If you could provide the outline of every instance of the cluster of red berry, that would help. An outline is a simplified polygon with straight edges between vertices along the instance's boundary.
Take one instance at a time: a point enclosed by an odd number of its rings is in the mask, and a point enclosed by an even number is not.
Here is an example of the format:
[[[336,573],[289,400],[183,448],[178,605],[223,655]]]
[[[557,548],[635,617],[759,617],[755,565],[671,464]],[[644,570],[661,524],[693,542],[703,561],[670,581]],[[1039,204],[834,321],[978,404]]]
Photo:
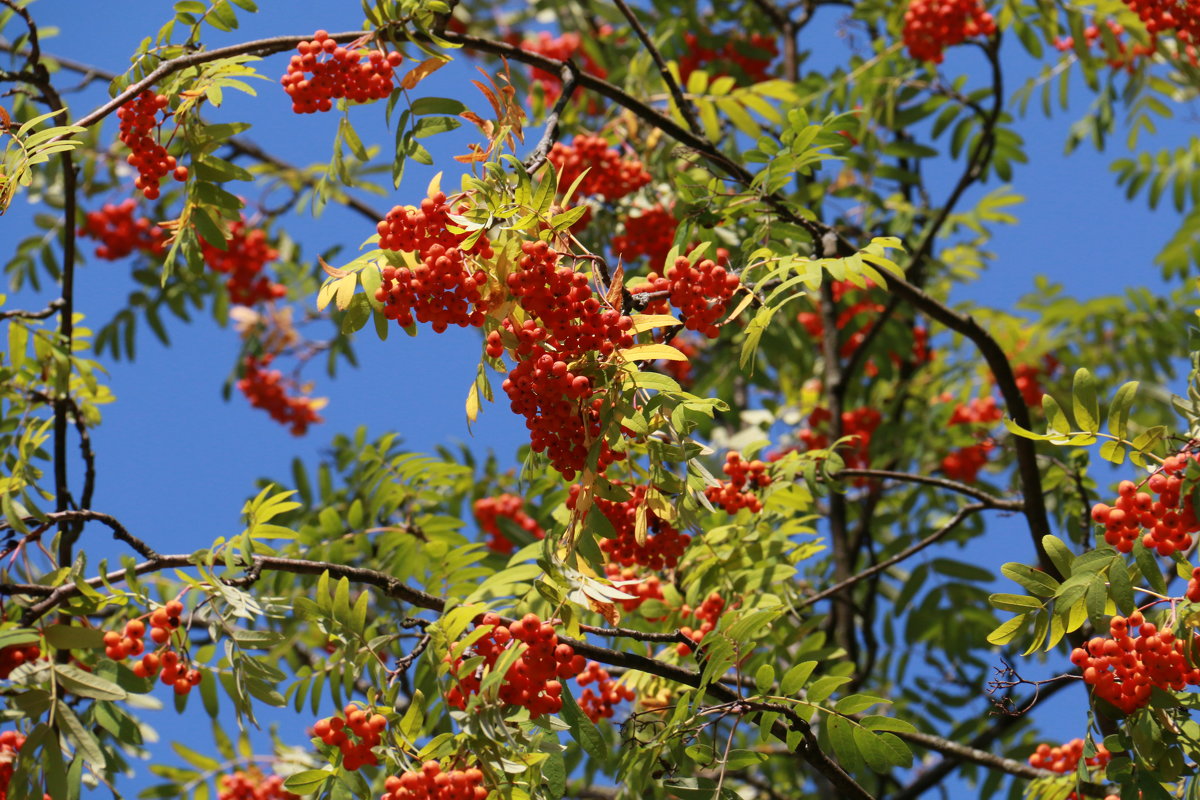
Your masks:
[[[903,40],[911,56],[916,59],[936,63],[943,62],[945,48],[956,45],[973,36],[989,36],[996,32],[995,22],[991,14],[987,12],[981,0],[911,0],[904,17]]]
[[[1164,460],[1162,467],[1146,481],[1146,486],[1157,498],[1150,493],[1138,490],[1137,485],[1127,480],[1118,484],[1118,497],[1112,507],[1102,503],[1094,504],[1091,514],[1094,521],[1105,526],[1104,541],[1125,553],[1130,552],[1136,539],[1140,536],[1143,546],[1165,557],[1192,547],[1192,535],[1200,530],[1200,522],[1196,516],[1190,496],[1180,496],[1183,482],[1180,476],[1191,456],[1171,456]]]
[[[1062,745],[1053,747],[1044,743],[1038,745],[1035,751],[1028,759],[1028,763],[1032,766],[1061,774],[1072,773],[1076,770],[1079,762],[1083,757],[1084,741],[1078,737]],[[1112,755],[1103,744],[1099,744],[1095,755],[1085,759],[1085,765],[1092,767],[1105,767],[1111,759]]]
[[[1041,365],[1029,364],[1022,364],[1014,366],[1015,384],[1021,393],[1024,403],[1031,408],[1041,408],[1044,391],[1040,382],[1042,377],[1052,375],[1060,365],[1059,361],[1052,355],[1048,354],[1043,357]]]
[[[273,282],[263,273],[264,265],[278,257],[278,251],[271,247],[264,231],[258,229],[248,230],[243,219],[230,225],[230,233],[223,250],[202,239],[202,251],[205,262],[214,272],[229,275],[225,283],[231,303],[248,306],[286,297],[286,286]]]
[[[274,355],[268,354],[261,357],[246,356],[244,377],[237,382],[237,387],[249,401],[252,407],[266,410],[273,419],[289,427],[293,435],[303,435],[310,424],[322,422],[322,418],[317,413],[324,400],[300,395],[288,395],[293,382],[284,379],[280,371],[268,369]]]
[[[176,694],[185,695],[202,681],[203,674],[197,669],[188,667],[177,652],[171,649],[168,644],[173,631],[179,628],[184,607],[180,601],[174,600],[150,614],[150,634],[152,641],[160,646],[157,651],[145,653],[144,637],[146,633],[146,624],[139,619],[129,620],[121,633],[114,630],[105,632],[103,639],[107,658],[119,660],[133,656],[143,656],[131,667],[134,674],[140,678],[153,678],[161,673],[162,683],[173,687]]]
[[[624,567],[641,566],[653,571],[673,569],[691,541],[690,535],[677,531],[669,522],[660,519],[649,506],[644,509],[647,529],[644,544],[638,544],[636,534],[638,510],[645,502],[647,486],[626,486],[631,498],[623,501],[611,501],[597,496],[593,502],[609,521],[617,534],[615,538],[602,539],[598,545],[611,562]],[[578,485],[572,485],[565,505],[571,510],[575,509],[581,489]]]
[[[1188,600],[1194,603],[1200,603],[1200,567],[1193,568],[1193,570],[1185,591],[1185,595]]]
[[[594,682],[596,686],[595,690],[586,687],[579,697],[579,706],[593,723],[597,722],[602,718],[611,718],[614,714],[614,707],[623,700],[631,701],[636,698],[636,692],[630,687],[619,683],[611,677],[609,672],[598,663],[592,660],[576,678],[578,684],[582,687]]]
[[[380,800],[485,800],[490,793],[483,785],[484,773],[478,768],[444,771],[439,761],[431,760],[423,763],[419,770],[410,770],[388,777],[385,782],[385,793]]]
[[[1114,616],[1110,622],[1110,638],[1095,637],[1088,641],[1086,648],[1075,648],[1070,657],[1071,662],[1082,669],[1085,682],[1094,687],[1095,694],[1126,714],[1132,713],[1149,702],[1152,687],[1181,691],[1188,685],[1200,685],[1200,667],[1190,667],[1184,655],[1185,641],[1174,636],[1170,630],[1159,631],[1154,624],[1146,622],[1140,612],[1135,612],[1128,617]],[[1140,630],[1137,636],[1132,635],[1135,628]]]
[[[537,522],[523,510],[523,500],[522,496],[504,493],[495,497],[487,497],[476,500],[473,505],[474,516],[481,529],[490,536],[486,545],[492,550],[506,555],[513,551],[514,545],[499,528],[497,517],[504,517],[509,519],[536,539],[544,539],[545,532]]]
[[[420,209],[399,206],[393,207],[377,226],[382,249],[415,253],[422,262],[413,269],[385,267],[382,272],[383,280],[375,298],[384,304],[384,315],[406,328],[415,321],[431,323],[435,332],[443,332],[450,325],[481,327],[487,307],[482,294],[486,287],[486,273],[474,267],[467,255],[488,260],[494,255],[489,240],[481,235],[470,248],[461,247],[468,233],[455,234],[446,229],[451,211],[445,195],[439,191],[422,201]]]
[[[602,359],[633,345],[632,319],[615,310],[605,308],[591,290],[587,276],[561,264],[559,254],[542,241],[529,241],[522,244],[522,257],[507,278],[507,287],[530,316],[518,328],[510,318],[503,322],[504,333],[492,331],[487,338],[486,352],[495,359],[504,353],[506,333],[516,364],[502,385],[513,411],[525,417],[534,451],[545,452],[552,465],[570,481],[584,467],[591,443],[603,434],[599,412],[605,407],[589,376],[580,370],[598,354]],[[602,472],[625,455],[613,451],[606,440],[601,445],[598,468]]]
[[[646,256],[652,266],[657,267],[663,264],[673,245],[679,223],[669,209],[659,204],[642,211],[640,215],[627,217],[624,222],[624,233],[613,236],[611,248],[614,255],[627,262]]]
[[[683,605],[680,610],[681,617],[695,616],[700,623],[697,628],[685,627],[680,628],[681,633],[696,644],[700,643],[707,634],[713,630],[726,605],[725,599],[718,592],[712,592],[702,603],[700,607],[693,611],[687,604]],[[677,653],[681,658],[691,654],[693,647],[680,642],[676,647]]]
[[[27,739],[24,735],[14,730],[0,732],[0,800],[7,800],[9,787],[14,773],[18,754]],[[43,796],[43,800],[51,800],[51,796],[47,792]]]
[[[623,568],[617,564],[609,562],[605,565],[606,575],[621,591],[634,596],[628,599],[621,599],[617,601],[627,613],[638,609],[646,600],[665,600],[660,577],[651,575],[639,580],[637,572],[631,568]]]
[[[723,469],[729,480],[718,486],[708,486],[704,492],[710,502],[725,509],[727,513],[733,514],[742,508],[747,508],[756,513],[762,510],[761,500],[754,494],[745,490],[748,484],[755,490],[764,488],[772,482],[765,463],[760,460],[744,461],[738,451],[728,451]]]
[[[149,218],[143,217],[134,218],[136,203],[131,197],[118,204],[104,204],[99,210],[87,212],[84,226],[79,229],[78,235],[99,240],[95,255],[101,259],[116,260],[127,256],[136,250],[155,256],[162,256],[166,251],[167,236],[161,228],[153,224]]]
[[[222,776],[218,782],[218,793],[217,800],[301,800],[299,796],[283,789],[284,778],[277,775],[264,776],[258,769],[252,767],[245,771],[239,770],[229,775]]]
[[[1000,420],[1004,416],[997,404],[995,397],[989,395],[982,397],[976,397],[963,404],[958,404],[953,411],[948,425],[972,425],[981,424],[986,425]]]
[[[704,259],[693,265],[687,257],[681,256],[666,272],[666,279],[669,283],[670,301],[683,315],[686,329],[696,331],[710,338],[716,338],[719,334],[719,328],[716,323],[725,313],[730,300],[741,284],[737,276],[710,259]]]
[[[778,47],[775,37],[754,33],[747,37],[737,33],[721,34],[723,46],[718,49],[702,46],[696,33],[688,32],[684,38],[687,51],[678,61],[681,79],[686,83],[691,73],[702,66],[709,73],[710,81],[728,75],[730,67],[734,67],[752,83],[758,83],[769,79],[768,67],[778,55]]]
[[[394,87],[393,69],[402,63],[403,57],[396,51],[386,53],[380,50],[363,51],[341,47],[323,30],[317,30],[311,41],[301,41],[297,48],[298,54],[291,57],[286,73],[281,79],[281,83],[293,102],[292,108],[295,113],[312,113],[331,110],[335,99],[344,98],[361,103],[388,98]]]
[[[577,33],[567,32],[555,37],[546,31],[541,31],[533,38],[529,38],[519,41],[519,47],[524,50],[562,61],[574,58],[583,71],[600,78],[607,78],[607,73],[585,50],[581,50],[582,37]],[[531,67],[531,79],[542,87],[547,105],[553,105],[561,93],[563,84],[560,76],[537,67]],[[600,103],[589,101],[589,113],[596,113]],[[599,35],[603,36],[612,30],[607,26],[603,26]]]
[[[520,641],[528,646],[507,671],[498,696],[503,703],[526,707],[532,718],[558,713],[562,707],[560,679],[570,678],[582,672],[585,666],[584,658],[576,654],[570,645],[559,643],[554,625],[531,613],[507,626],[501,625],[499,615],[487,613],[477,623],[477,627],[490,627],[489,631],[471,645],[474,655],[483,656],[486,667],[493,668],[503,652]],[[479,692],[481,684],[480,670],[458,677],[458,683],[446,693],[446,703],[465,710],[467,697]],[[464,658],[453,659],[448,655],[446,659],[456,673]]]
[[[162,123],[158,118],[160,111],[164,116],[168,115],[169,98],[146,91],[122,105],[116,112],[119,119],[119,139],[132,150],[126,161],[138,170],[139,176],[135,180],[135,185],[147,199],[153,200],[159,196],[159,186],[163,177],[170,172],[177,181],[185,181],[188,176],[188,168],[177,164],[175,157],[168,154],[166,148],[159,144],[155,132]]]
[[[41,657],[41,648],[35,644],[26,645],[11,645],[0,649],[0,679],[8,679],[13,671],[23,664],[34,661]]]
[[[1194,66],[1198,61],[1197,48],[1200,44],[1200,0],[1125,0],[1127,6],[1138,15],[1150,36],[1150,42],[1147,49],[1148,54],[1157,52],[1157,41],[1159,34],[1174,33],[1181,47],[1181,52]]]
[[[383,732],[387,726],[387,720],[382,714],[370,714],[353,702],[344,707],[342,717],[337,715],[319,720],[313,726],[313,733],[327,745],[337,747],[342,754],[342,768],[353,771],[365,766],[377,766],[380,761],[372,749],[380,744]]]
[[[882,416],[878,410],[870,407],[862,407],[841,412],[843,436],[853,437],[849,443],[842,446],[839,452],[848,468],[862,469],[869,467],[869,450],[872,437],[882,420]],[[830,412],[825,407],[818,407],[809,416],[809,426],[797,432],[797,436],[806,450],[826,449],[831,445],[827,435],[817,431],[832,420]]]
[[[971,483],[977,480],[978,474],[989,461],[988,455],[995,447],[995,442],[989,438],[975,444],[964,446],[953,451],[944,456],[940,465],[941,471],[950,479],[965,483]]]
[[[1153,36],[1147,44],[1134,43],[1132,47],[1123,39],[1125,32],[1124,26],[1111,19],[1105,19],[1104,25],[1116,41],[1117,55],[1106,62],[1114,69],[1125,68],[1132,71],[1137,60],[1153,54],[1157,51],[1157,38]],[[1089,49],[1095,46],[1102,36],[1102,28],[1096,24],[1090,24],[1084,30],[1085,42]],[[1062,53],[1074,49],[1074,37],[1068,36],[1055,40],[1054,47]]]
[[[559,188],[565,192],[585,170],[590,170],[580,183],[575,193],[584,196],[598,196],[610,202],[625,196],[650,183],[651,177],[637,158],[623,158],[603,137],[581,135],[573,137],[571,144],[555,143],[548,155],[548,159],[554,166],[559,176]]]

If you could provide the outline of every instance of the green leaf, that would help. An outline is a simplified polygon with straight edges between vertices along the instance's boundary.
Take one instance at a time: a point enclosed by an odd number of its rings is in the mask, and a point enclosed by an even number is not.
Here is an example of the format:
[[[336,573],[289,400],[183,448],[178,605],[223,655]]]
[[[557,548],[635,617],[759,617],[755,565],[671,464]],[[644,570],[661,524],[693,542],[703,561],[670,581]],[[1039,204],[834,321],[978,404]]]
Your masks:
[[[1072,407],[1077,426],[1082,430],[1091,433],[1097,433],[1100,428],[1098,403],[1094,379],[1088,369],[1080,367],[1076,372],[1074,377],[1072,399]]]
[[[1034,595],[1048,597],[1054,596],[1058,590],[1060,585],[1058,581],[1044,572],[1017,562],[1008,562],[1001,567],[1001,573],[1017,583]]]
[[[425,115],[446,115],[457,116],[468,109],[462,102],[453,99],[432,97],[423,97],[415,100],[411,106],[411,113],[418,116]]]
[[[79,668],[70,663],[54,664],[54,669],[62,686],[68,691],[79,696],[102,700],[124,700],[128,696],[125,690],[115,683],[105,679],[94,673]]]
[[[755,683],[757,692],[761,695],[768,695],[774,683],[775,675],[775,669],[773,665],[769,664],[763,664],[756,670],[755,677]]]
[[[1067,433],[1072,429],[1066,415],[1057,401],[1050,394],[1044,394],[1042,400],[1043,409],[1047,422],[1048,431],[1063,433]]]
[[[785,696],[793,696],[805,685],[818,664],[816,660],[802,662],[790,668],[783,677],[780,683],[780,695]]]
[[[1115,394],[1109,406],[1107,424],[1110,434],[1122,439],[1127,438],[1128,421],[1131,407],[1139,385],[1139,381],[1131,381],[1122,385]]]
[[[332,771],[312,769],[295,773],[284,781],[283,788],[295,794],[314,794],[323,788],[325,784],[333,775]]]
[[[1056,536],[1047,534],[1042,539],[1043,547],[1052,562],[1064,578],[1070,577],[1072,572],[1073,553],[1065,543]]]
[[[65,703],[59,702],[55,707],[55,716],[58,724],[70,741],[89,764],[98,770],[103,770],[106,765],[106,760],[98,741],[91,731],[83,725],[72,709]]]
[[[608,758],[607,748],[600,732],[580,708],[568,689],[564,687],[561,694],[562,702],[562,715],[569,726],[573,737],[583,748],[590,755],[600,764],[606,763]]]
[[[1022,613],[1041,609],[1045,604],[1034,597],[1022,595],[999,593],[995,593],[989,596],[989,603],[1000,610]]]
[[[847,695],[838,700],[834,707],[835,712],[846,715],[853,715],[861,712],[875,705],[891,703],[887,699],[868,694],[867,693]]]
[[[1009,643],[1014,640],[1023,627],[1030,614],[1026,613],[1012,618],[1003,623],[991,632],[987,637],[987,641],[992,644],[1001,646]]]
[[[1134,543],[1133,552],[1136,563],[1144,581],[1148,583],[1152,589],[1161,594],[1167,594],[1167,585],[1159,568],[1153,552],[1145,548],[1139,538]]]

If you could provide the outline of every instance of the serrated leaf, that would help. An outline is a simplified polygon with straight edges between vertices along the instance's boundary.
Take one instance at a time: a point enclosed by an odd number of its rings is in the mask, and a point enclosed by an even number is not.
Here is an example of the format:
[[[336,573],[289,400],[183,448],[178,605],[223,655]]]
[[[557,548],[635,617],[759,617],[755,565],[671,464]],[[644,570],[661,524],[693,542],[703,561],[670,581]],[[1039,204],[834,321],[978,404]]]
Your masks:
[[[1065,543],[1056,536],[1047,534],[1042,539],[1042,544],[1052,562],[1064,578],[1070,577],[1072,572],[1073,553]]]

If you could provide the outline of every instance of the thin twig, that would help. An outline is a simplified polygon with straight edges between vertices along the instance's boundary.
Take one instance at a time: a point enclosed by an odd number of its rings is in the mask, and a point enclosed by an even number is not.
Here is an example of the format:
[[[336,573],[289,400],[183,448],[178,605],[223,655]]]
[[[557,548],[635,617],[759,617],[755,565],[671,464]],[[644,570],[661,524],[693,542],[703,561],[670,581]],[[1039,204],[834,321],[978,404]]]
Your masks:
[[[45,319],[55,314],[59,309],[63,307],[64,301],[60,298],[54,300],[45,308],[39,311],[15,310],[0,312],[0,320],[15,319],[23,319],[36,320]]]
[[[684,119],[692,133],[699,137],[704,135],[697,119],[695,110],[670,71],[662,55],[632,9],[622,0],[613,0],[651,56],[680,114]]]
[[[544,130],[537,146],[524,162],[525,171],[532,176],[546,161],[549,153],[559,136],[561,116],[574,94],[579,84],[580,69],[569,58],[564,64],[560,73],[562,88],[560,95],[546,120]]]
[[[857,477],[883,479],[922,484],[944,488],[974,498],[982,503],[988,508],[1020,512],[1024,509],[1024,502],[1000,498],[975,487],[954,480],[919,474],[880,469],[858,469],[848,468],[841,470],[831,477]]]
[[[890,557],[858,573],[800,601],[797,605],[797,609],[802,609],[838,593],[847,588],[908,558],[935,543],[951,532],[971,514],[986,509],[987,505],[981,504],[968,504],[960,508],[948,522],[921,540]]]

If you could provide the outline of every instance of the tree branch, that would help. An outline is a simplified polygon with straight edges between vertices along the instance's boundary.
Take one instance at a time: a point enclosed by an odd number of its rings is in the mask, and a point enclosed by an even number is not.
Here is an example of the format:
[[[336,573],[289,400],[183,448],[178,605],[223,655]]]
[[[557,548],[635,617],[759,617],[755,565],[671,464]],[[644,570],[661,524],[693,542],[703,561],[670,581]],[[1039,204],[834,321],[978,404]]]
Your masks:
[[[668,67],[662,55],[632,9],[622,0],[613,0],[651,56],[680,114],[685,120],[692,133],[699,137],[704,136],[691,103],[685,96]]]
[[[837,594],[843,590],[912,556],[943,538],[964,521],[970,514],[988,508],[983,504],[970,504],[960,508],[948,522],[921,540],[890,557],[858,573],[798,602],[797,610],[808,607],[819,601]]]
[[[831,477],[854,477],[886,479],[934,486],[947,489],[980,501],[986,508],[1019,512],[1024,509],[1024,503],[1020,501],[1003,499],[972,486],[953,480],[918,474],[881,469],[843,469]]]
[[[45,319],[55,314],[65,304],[61,297],[50,302],[47,307],[39,311],[15,310],[0,312],[0,320],[17,319],[23,319],[36,320]]]

